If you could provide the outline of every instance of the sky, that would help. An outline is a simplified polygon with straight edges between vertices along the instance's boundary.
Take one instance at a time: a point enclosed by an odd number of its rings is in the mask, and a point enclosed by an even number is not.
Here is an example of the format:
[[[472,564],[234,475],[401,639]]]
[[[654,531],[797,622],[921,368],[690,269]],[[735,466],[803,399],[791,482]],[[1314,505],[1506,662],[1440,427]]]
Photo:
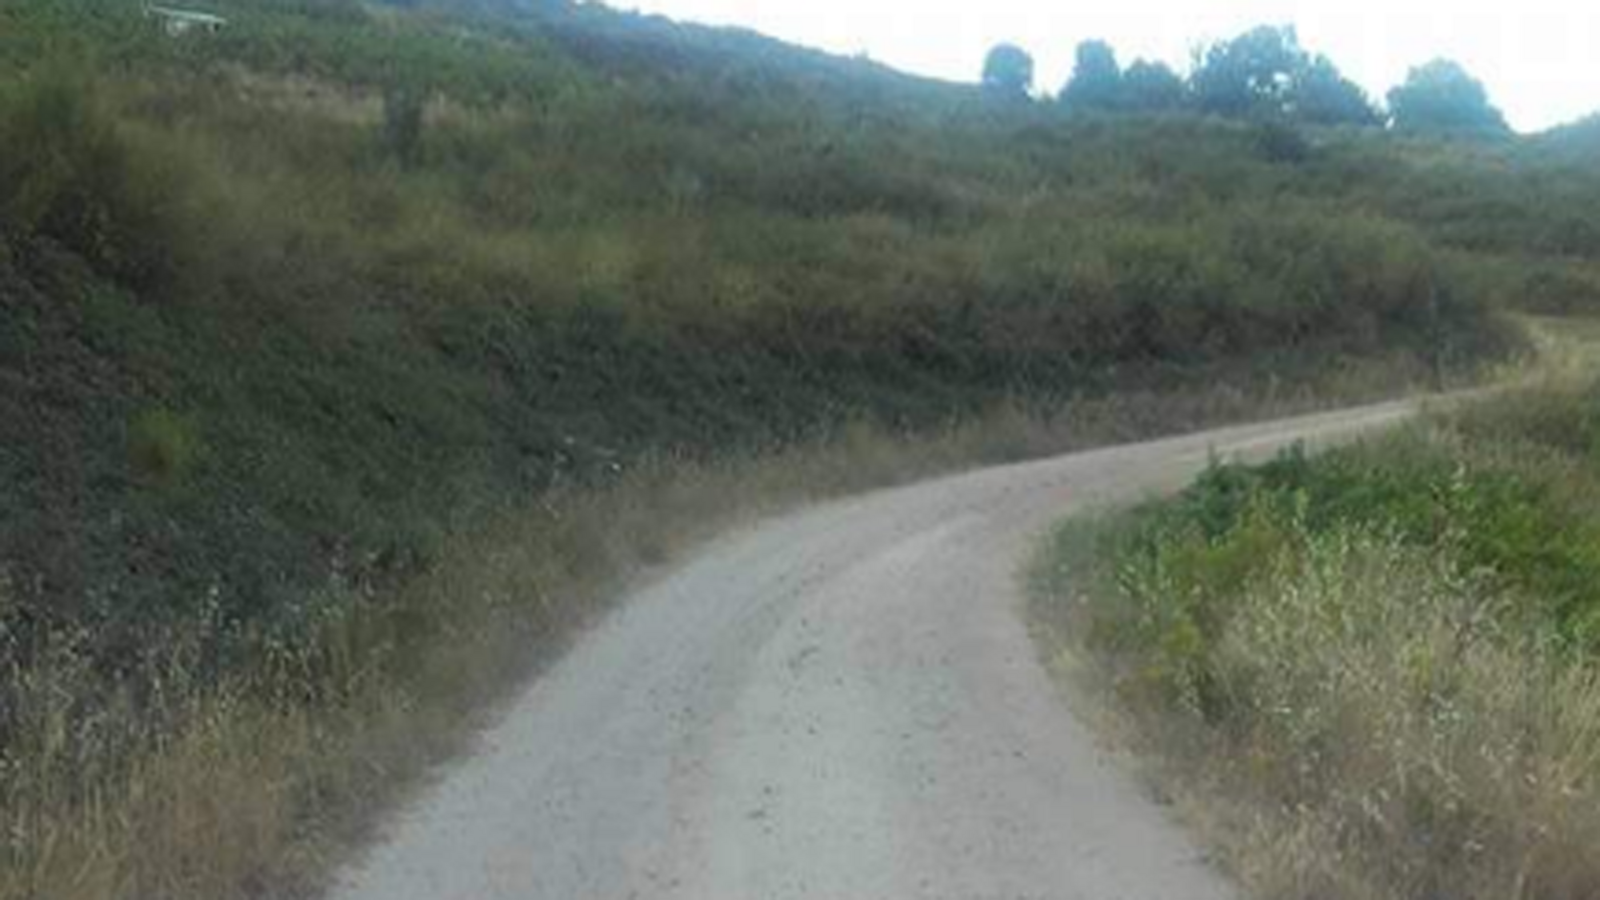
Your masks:
[[[1109,40],[1124,64],[1140,57],[1164,61],[1184,71],[1195,45],[1236,34],[1257,24],[1294,24],[1304,47],[1330,56],[1348,76],[1379,98],[1404,79],[1409,68],[1437,57],[1453,58],[1486,83],[1492,99],[1519,131],[1535,131],[1600,111],[1600,2],[1593,0],[1130,0],[667,0],[612,0],[613,5],[705,23],[748,27],[782,39],[845,54],[859,54],[909,72],[955,80],[975,81],[988,48],[1002,41],[1020,44],[1036,57],[1040,87],[1053,93],[1070,75],[1074,47],[1084,38]]]

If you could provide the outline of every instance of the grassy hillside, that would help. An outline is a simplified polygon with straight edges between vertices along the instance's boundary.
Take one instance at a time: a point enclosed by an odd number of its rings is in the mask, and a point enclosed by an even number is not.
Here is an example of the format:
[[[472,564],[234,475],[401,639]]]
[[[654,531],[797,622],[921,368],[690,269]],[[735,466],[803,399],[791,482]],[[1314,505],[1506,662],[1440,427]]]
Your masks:
[[[1405,353],[1465,362],[1503,343],[1484,310],[1495,285],[1452,245],[1521,252],[1513,237],[1452,235],[1449,244],[1363,200],[1348,173],[1388,203],[1410,157],[1332,136],[1305,168],[1266,160],[1251,127],[1199,120],[1067,121],[1040,110],[992,108],[974,94],[733,37],[671,41],[598,11],[515,29],[337,4],[239,3],[223,37],[170,42],[135,12],[73,0],[38,0],[5,8],[4,152],[6,352],[6,509],[0,552],[37,622],[90,615],[110,641],[130,609],[186,614],[204,596],[247,618],[280,608],[337,569],[359,578],[420,567],[453,513],[483,500],[597,477],[644,452],[705,453],[784,443],[862,416],[905,427],[930,426],[1016,396],[1046,399],[1233,368],[1265,366],[1294,379],[1333,358]]]
[[[1070,526],[1040,562],[1041,613],[1073,624],[1119,697],[1137,712],[1143,744],[1188,785],[1231,863],[1258,896],[1278,898],[1588,897],[1600,889],[1592,848],[1600,838],[1595,765],[1600,756],[1600,476],[1594,384],[1563,383],[1518,391],[1429,420],[1394,436],[1312,460],[1295,453],[1262,467],[1219,466],[1174,501],[1152,505],[1090,531]]]
[[[426,613],[388,599],[457,565],[463,542],[511,516],[615,485],[657,460],[718,461],[836,437],[863,421],[902,435],[938,431],[1001,406],[1039,413],[1065,401],[1204,384],[1302,384],[1357,369],[1425,380],[1502,355],[1518,343],[1499,311],[1523,301],[1557,309],[1600,303],[1600,170],[1517,143],[1442,142],[1194,117],[1089,116],[1012,102],[765,40],[556,3],[404,8],[327,0],[218,0],[231,25],[221,35],[169,39],[133,5],[77,0],[18,0],[0,8],[0,670],[26,674],[0,693],[0,735],[56,736],[32,747],[58,779],[132,763],[54,755],[109,708],[146,723],[131,742],[165,748],[164,718],[287,723],[355,695],[381,656],[389,667],[447,626],[438,591]],[[240,885],[119,882],[81,895],[229,893]],[[597,533],[544,518],[506,531],[539,548]],[[37,832],[4,847],[31,865],[33,894],[73,857],[40,863]],[[95,808],[87,776],[29,809]],[[313,806],[337,791],[311,777],[294,782]],[[180,656],[186,693],[163,696]],[[226,713],[208,689],[228,683]]]

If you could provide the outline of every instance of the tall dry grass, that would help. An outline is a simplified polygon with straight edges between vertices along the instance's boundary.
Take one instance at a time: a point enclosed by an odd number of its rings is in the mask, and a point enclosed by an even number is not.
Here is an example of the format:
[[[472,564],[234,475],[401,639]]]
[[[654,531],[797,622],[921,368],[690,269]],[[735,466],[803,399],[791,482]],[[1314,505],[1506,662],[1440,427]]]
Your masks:
[[[1117,701],[1100,709],[1103,721],[1138,753],[1147,773],[1253,896],[1283,900],[1581,900],[1600,888],[1600,697],[1600,667],[1542,635],[1507,627],[1504,605],[1516,602],[1483,578],[1466,576],[1450,555],[1404,543],[1381,530],[1345,529],[1329,534],[1298,533],[1252,543],[1254,578],[1226,601],[1225,623],[1208,635],[1174,625],[1173,608],[1195,590],[1194,573],[1178,548],[1164,562],[1117,573],[1121,589],[1084,588],[1084,533],[1064,537],[1078,549],[1044,561],[1037,598],[1058,661],[1095,661],[1069,669],[1079,685]],[[1163,637],[1153,645],[1131,637],[1129,631],[1152,628]]]
[[[1534,323],[1548,352],[1512,388],[1436,415],[1391,437],[1313,460],[1291,455],[1265,468],[1216,468],[1181,497],[1096,521],[1066,523],[1035,559],[1032,587],[1040,638],[1059,672],[1101,703],[1090,704],[1253,896],[1283,900],[1577,900],[1600,892],[1600,666],[1592,543],[1600,502],[1592,453],[1593,332],[1581,323]]]
[[[1240,827],[1227,833],[1229,857],[1256,895],[1283,899],[1451,897],[1461,900],[1581,900],[1600,891],[1600,670],[1546,640],[1504,627],[1503,594],[1460,574],[1453,561],[1378,534],[1351,532],[1312,539],[1240,595],[1214,660],[1215,689],[1233,705],[1198,764],[1242,802],[1225,811]]]

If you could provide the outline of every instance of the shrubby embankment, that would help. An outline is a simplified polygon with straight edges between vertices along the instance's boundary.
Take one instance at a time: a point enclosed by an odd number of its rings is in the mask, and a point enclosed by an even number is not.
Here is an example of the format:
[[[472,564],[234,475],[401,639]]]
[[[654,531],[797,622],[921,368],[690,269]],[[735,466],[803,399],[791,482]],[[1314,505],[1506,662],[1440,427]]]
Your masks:
[[[1218,465],[1180,496],[1093,524],[1067,525],[1037,563],[1035,605],[1058,647],[1068,633],[1092,676],[1126,714],[1130,738],[1156,762],[1157,777],[1181,798],[1255,895],[1278,898],[1588,897],[1600,887],[1592,849],[1600,839],[1596,769],[1600,748],[1600,431],[1594,384],[1564,382],[1514,390],[1454,411],[1437,412],[1398,433],[1312,459],[1295,452],[1264,466]]]

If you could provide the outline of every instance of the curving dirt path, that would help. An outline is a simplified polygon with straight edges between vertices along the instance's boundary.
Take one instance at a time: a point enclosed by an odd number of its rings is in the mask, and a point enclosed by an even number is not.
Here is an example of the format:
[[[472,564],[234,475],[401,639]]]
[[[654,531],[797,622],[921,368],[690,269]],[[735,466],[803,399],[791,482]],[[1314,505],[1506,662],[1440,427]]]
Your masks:
[[[1206,463],[1209,453],[1260,456],[1295,440],[1334,441],[1407,417],[1416,407],[1401,402],[986,470],[827,504],[729,535],[628,601],[527,692],[481,740],[479,750],[391,824],[386,841],[340,877],[338,900],[442,900],[679,898],[683,900],[900,900],[1210,900],[1234,895],[1180,831],[1103,753],[1062,702],[1038,661],[1022,620],[1015,573],[1032,536],[1067,512],[1177,487]]]

